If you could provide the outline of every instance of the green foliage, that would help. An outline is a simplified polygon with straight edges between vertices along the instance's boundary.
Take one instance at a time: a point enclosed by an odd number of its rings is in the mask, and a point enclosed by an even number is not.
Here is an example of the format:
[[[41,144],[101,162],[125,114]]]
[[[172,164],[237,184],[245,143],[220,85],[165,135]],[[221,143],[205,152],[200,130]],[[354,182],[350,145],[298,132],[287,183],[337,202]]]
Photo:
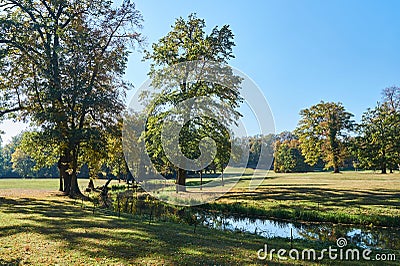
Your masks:
[[[196,117],[188,121],[183,127],[178,136],[172,137],[179,137],[179,148],[188,159],[197,159],[200,155],[199,142],[208,136],[217,143],[217,153],[214,162],[222,170],[229,160],[231,144],[229,138],[229,132],[226,127],[241,115],[233,109],[237,108],[242,100],[239,94],[239,86],[242,79],[234,75],[230,69],[226,69],[225,78],[232,84],[229,88],[218,84],[202,81],[201,77],[193,82],[187,82],[187,77],[193,70],[186,64],[186,76],[179,80],[179,86],[170,86],[174,81],[165,73],[169,67],[175,64],[197,60],[209,62],[225,63],[234,56],[232,52],[233,42],[233,33],[227,25],[221,28],[215,27],[208,36],[205,32],[205,21],[192,14],[186,19],[180,18],[176,20],[170,32],[156,43],[152,45],[152,51],[146,51],[145,59],[152,61],[149,75],[152,79],[152,86],[162,91],[149,101],[148,110],[149,115],[147,119],[145,135],[146,148],[157,169],[165,173],[173,166],[169,161],[161,145],[161,129],[172,109],[188,99],[205,96],[211,99],[215,99],[231,108],[232,112],[225,115],[224,120],[225,124],[209,117]],[[176,120],[187,118],[190,113],[190,109],[181,111]]]
[[[109,1],[54,1],[24,0],[20,1],[6,0],[1,3],[4,10],[0,15],[0,56],[1,96],[0,115],[18,111],[15,116],[22,119],[29,119],[38,129],[35,139],[41,148],[48,144],[53,147],[58,154],[60,172],[67,183],[64,192],[80,194],[76,179],[77,171],[83,163],[89,163],[85,158],[93,158],[93,153],[103,157],[108,134],[112,135],[124,107],[125,90],[131,87],[123,78],[129,51],[133,44],[143,40],[137,30],[141,25],[142,18],[131,1],[123,1],[119,6]],[[40,164],[51,164],[53,156],[41,156],[36,152],[32,152],[37,158]]]
[[[245,137],[241,138],[240,142],[242,146],[248,146],[249,150],[249,155],[247,165],[243,165],[244,167],[264,169],[270,169],[272,164],[273,159],[275,135],[273,134],[266,135],[260,135]]]
[[[12,137],[11,141],[2,148],[3,167],[2,171],[3,170],[1,175],[5,177],[16,177],[19,175],[13,171],[13,167],[12,166],[13,164],[11,160],[12,160],[12,155],[16,150],[20,144],[22,139],[23,133],[20,134],[13,137]]]
[[[58,175],[56,170],[57,156],[57,146],[50,143],[44,143],[40,141],[42,132],[34,131],[26,131],[21,133],[15,141],[15,147],[11,156],[12,169],[22,177],[57,177]]]
[[[26,178],[27,177],[33,177],[34,173],[33,169],[35,165],[35,163],[30,156],[25,153],[19,148],[17,148],[13,154],[11,159],[12,165],[13,170],[17,173],[22,177]]]
[[[46,135],[45,132],[35,131],[27,131],[22,134],[20,143],[18,144],[18,148],[27,155],[35,161],[35,170],[39,170],[41,168],[50,167],[56,164],[60,153],[59,147],[53,140],[50,135]]]
[[[392,170],[398,169],[400,162],[400,112],[392,108],[392,105],[389,101],[382,104],[378,104],[374,109],[369,109],[363,114],[361,122],[358,126],[358,130],[360,135],[355,138],[354,147],[356,157],[360,166],[367,169],[381,169],[381,173],[386,173],[386,169],[388,168]]]
[[[203,19],[197,18],[195,14],[190,14],[187,20],[181,17],[175,21],[171,31],[164,37],[152,45],[152,52],[146,51],[145,59],[152,59],[150,75],[154,74],[157,68],[195,60],[209,60],[222,63],[226,63],[229,59],[234,58],[232,49],[235,45],[233,41],[234,36],[228,25],[224,25],[220,30],[217,26],[212,29],[211,34],[206,35],[205,31],[206,25]]]
[[[296,159],[294,156],[294,149],[289,147],[289,145],[284,143],[285,144],[278,144],[277,142],[277,146],[275,154],[274,168],[275,172],[292,172],[296,166]]]
[[[346,111],[341,103],[325,102],[321,101],[320,103],[300,111],[301,118],[295,132],[299,137],[300,147],[305,158],[305,161],[311,165],[315,165],[320,158],[325,162],[325,168],[327,169],[333,167],[335,173],[339,172],[339,168],[342,164],[347,155],[346,142],[349,136],[349,132],[354,128],[354,122],[350,119],[353,115]]]
[[[52,145],[47,146],[35,141],[35,137],[38,132],[25,131],[12,138],[11,142],[0,149],[1,151],[0,157],[2,160],[0,175],[2,177],[54,177],[58,176],[56,165],[56,161],[53,154],[54,152]]]
[[[274,172],[282,172],[286,173],[291,172],[307,172],[313,169],[306,163],[305,164],[305,159],[301,152],[300,148],[300,144],[298,140],[292,139],[292,141],[286,140],[282,142],[278,139],[275,143],[274,164]]]

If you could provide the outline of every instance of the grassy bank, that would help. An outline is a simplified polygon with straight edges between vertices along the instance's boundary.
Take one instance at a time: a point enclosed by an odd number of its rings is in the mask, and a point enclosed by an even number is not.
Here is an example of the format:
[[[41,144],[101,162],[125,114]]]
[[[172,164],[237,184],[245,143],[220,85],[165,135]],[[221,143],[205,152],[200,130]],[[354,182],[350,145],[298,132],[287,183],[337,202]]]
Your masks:
[[[262,265],[266,262],[270,265],[334,265],[334,262],[327,260],[319,262],[284,260],[279,261],[275,255],[273,261],[265,261],[257,259],[257,250],[261,249],[267,243],[270,248],[291,250],[290,242],[286,239],[266,239],[252,235],[240,233],[224,232],[201,227],[194,234],[192,226],[170,222],[156,221],[149,222],[138,217],[128,215],[118,218],[115,214],[102,212],[97,210],[94,214],[90,208],[83,207],[78,203],[59,196],[50,196],[42,198],[12,198],[0,197],[0,265]],[[313,248],[317,250],[328,247],[329,243],[295,240],[292,247],[298,249]],[[344,262],[344,265],[369,265],[364,262]]]
[[[344,172],[340,174],[334,174],[326,172],[321,173],[279,174],[272,172],[259,173],[256,178],[263,180],[256,190],[252,191],[248,189],[252,175],[251,170],[247,170],[246,174],[234,188],[217,201],[203,207],[210,209],[233,213],[243,214],[249,216],[263,216],[300,221],[323,222],[354,224],[373,226],[400,226],[400,173],[383,175],[370,172]]]

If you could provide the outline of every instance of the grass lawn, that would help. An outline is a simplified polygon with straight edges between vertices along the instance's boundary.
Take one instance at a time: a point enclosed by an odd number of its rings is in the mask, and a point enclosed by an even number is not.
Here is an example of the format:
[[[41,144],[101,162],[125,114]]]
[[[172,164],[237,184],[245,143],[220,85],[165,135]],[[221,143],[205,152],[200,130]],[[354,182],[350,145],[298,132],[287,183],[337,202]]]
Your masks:
[[[369,225],[392,226],[400,227],[400,173],[383,175],[371,172],[357,172],[351,171],[334,174],[329,172],[285,174],[264,171],[257,174],[256,178],[264,181],[253,191],[249,191],[249,185],[252,178],[252,170],[247,169],[245,174],[234,188],[213,204],[207,207],[226,211],[288,219],[292,220],[321,221],[339,223],[347,223]]]
[[[40,198],[20,198],[0,197],[0,265],[259,265],[265,263],[257,258],[256,252],[266,244],[265,239],[251,235],[239,233],[222,232],[201,227],[194,233],[193,228],[187,225],[160,221],[149,222],[138,217],[129,215],[119,218],[115,215],[97,210],[94,215],[91,209],[64,197],[54,195]],[[267,241],[272,246],[289,249],[289,241],[282,239]],[[295,244],[299,249],[311,246],[318,248],[320,244],[298,240]],[[295,262],[275,261],[269,265],[280,265]]]
[[[59,195],[56,191],[58,184],[58,179],[17,180],[13,179],[0,179],[0,265],[266,265],[338,265],[338,261],[325,260],[320,262],[278,260],[275,255],[274,262],[257,260],[257,251],[267,243],[270,248],[291,250],[288,239],[267,239],[249,234],[226,232],[200,227],[194,233],[192,226],[159,220],[151,222],[138,216],[123,215],[120,219],[114,214],[97,210],[93,213],[89,204],[82,207],[79,201],[74,201]],[[328,173],[294,174],[277,174],[270,172],[256,191],[247,190],[250,176],[244,176],[234,189],[214,204],[221,206],[246,206],[241,211],[256,210],[290,210],[298,208],[315,211],[319,213],[342,213],[346,214],[365,212],[376,216],[391,215],[399,215],[400,174],[381,175],[370,173],[357,173],[351,172],[335,175]],[[298,249],[311,248],[318,250],[334,244],[311,241],[295,240],[293,247]],[[339,265],[384,265],[380,262],[348,262],[342,261]],[[397,265],[400,255],[398,251],[393,251],[397,256],[397,263],[385,262],[385,265]],[[87,185],[86,180],[79,180],[82,187]]]

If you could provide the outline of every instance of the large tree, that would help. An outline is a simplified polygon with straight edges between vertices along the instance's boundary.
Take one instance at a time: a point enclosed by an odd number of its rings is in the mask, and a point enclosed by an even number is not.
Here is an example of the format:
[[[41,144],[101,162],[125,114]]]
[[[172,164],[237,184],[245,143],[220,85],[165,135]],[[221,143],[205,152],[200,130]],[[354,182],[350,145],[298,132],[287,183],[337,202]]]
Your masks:
[[[241,99],[239,92],[241,78],[235,76],[229,68],[223,68],[224,74],[220,75],[221,79],[229,80],[229,87],[199,79],[189,82],[187,77],[192,75],[198,67],[188,64],[180,66],[185,68],[183,78],[178,81],[179,86],[167,86],[170,82],[167,70],[176,64],[198,60],[211,63],[224,64],[234,57],[232,50],[234,45],[233,34],[228,25],[213,28],[210,34],[205,33],[205,21],[192,14],[186,20],[182,18],[177,19],[170,32],[156,43],[152,45],[152,51],[146,52],[145,59],[152,61],[149,75],[153,81],[152,85],[156,88],[162,88],[162,92],[149,103],[149,115],[146,126],[146,147],[153,162],[159,169],[165,168],[176,167],[177,175],[177,190],[185,190],[186,171],[183,167],[172,164],[161,147],[161,132],[163,124],[170,113],[167,109],[176,107],[187,100],[198,97],[206,97],[217,100],[233,110],[222,120],[196,116],[193,120],[187,119],[191,109],[181,110],[180,119],[188,121],[183,127],[178,136],[170,136],[179,138],[179,148],[188,159],[197,159],[200,153],[199,146],[200,140],[206,137],[212,138],[217,144],[216,164],[225,165],[229,159],[229,153],[224,152],[230,149],[229,133],[226,127],[241,115],[234,109],[239,106]]]
[[[58,145],[60,180],[64,181],[63,191],[70,196],[81,195],[76,178],[79,165],[79,157],[91,147],[100,147],[107,142],[107,132],[114,130],[124,107],[124,91],[130,86],[122,78],[125,70],[130,47],[135,42],[142,40],[137,30],[141,22],[141,16],[131,1],[124,1],[119,6],[110,1],[89,0],[85,1],[69,0],[54,1],[32,0],[4,0],[1,4],[3,11],[0,16],[0,74],[2,79],[1,90],[3,100],[0,108],[1,114],[18,111],[18,117],[30,120],[43,134],[43,141]]]
[[[311,165],[315,165],[321,158],[325,163],[325,168],[333,167],[335,173],[339,173],[339,168],[342,164],[347,154],[347,150],[345,142],[349,135],[349,131],[353,130],[354,122],[350,119],[353,115],[345,110],[345,109],[341,103],[327,102],[321,102],[306,109],[301,110],[300,114],[301,116],[298,126],[295,131],[299,138],[301,150],[306,162]]]
[[[400,163],[400,89],[397,87],[390,87],[383,90],[383,103],[378,103],[376,107],[372,109],[369,109],[363,114],[361,122],[358,126],[359,135],[355,139],[355,146],[356,156],[359,161],[361,167],[372,169],[379,168],[384,175],[387,171],[387,167],[391,171],[398,168]]]

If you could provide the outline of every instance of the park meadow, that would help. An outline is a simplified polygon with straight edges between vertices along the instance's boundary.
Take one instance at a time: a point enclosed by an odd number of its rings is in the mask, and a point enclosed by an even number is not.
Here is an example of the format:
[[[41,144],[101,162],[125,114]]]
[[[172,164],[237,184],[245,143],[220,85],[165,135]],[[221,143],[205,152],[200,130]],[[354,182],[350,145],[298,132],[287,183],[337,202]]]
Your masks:
[[[292,248],[321,250],[330,244],[335,245],[335,238],[317,240],[312,238],[296,239],[291,244],[288,238],[267,238],[248,232],[214,229],[199,225],[194,233],[194,227],[182,219],[176,218],[155,217],[150,221],[148,214],[128,213],[118,214],[118,210],[106,211],[100,208],[94,208],[91,203],[66,198],[53,189],[57,184],[57,179],[0,179],[1,244],[1,263],[7,265],[181,265],[266,265],[332,265],[332,261],[326,259],[321,261],[303,260],[279,260],[275,254],[272,261],[258,260],[256,252],[267,244],[272,248]],[[370,229],[385,227],[395,218],[397,224],[400,216],[399,203],[399,192],[400,172],[385,176],[369,171],[346,171],[337,176],[330,172],[317,173],[277,174],[271,171],[264,173],[266,178],[256,191],[248,191],[248,180],[244,179],[238,182],[234,189],[212,204],[208,208],[243,216],[258,217],[273,217],[287,221],[300,220],[304,223],[314,223],[321,220],[323,224],[351,222],[354,227],[366,227]],[[392,248],[378,249],[373,251],[399,255],[399,238],[385,240],[394,242]],[[366,261],[340,261],[341,265],[366,265]],[[118,181],[114,180],[110,185],[119,186]],[[387,265],[396,265],[396,262],[386,261]],[[103,184],[105,179],[96,181]],[[276,209],[285,210],[281,214]],[[367,265],[380,265],[373,262]],[[238,204],[244,207],[238,209]]]

